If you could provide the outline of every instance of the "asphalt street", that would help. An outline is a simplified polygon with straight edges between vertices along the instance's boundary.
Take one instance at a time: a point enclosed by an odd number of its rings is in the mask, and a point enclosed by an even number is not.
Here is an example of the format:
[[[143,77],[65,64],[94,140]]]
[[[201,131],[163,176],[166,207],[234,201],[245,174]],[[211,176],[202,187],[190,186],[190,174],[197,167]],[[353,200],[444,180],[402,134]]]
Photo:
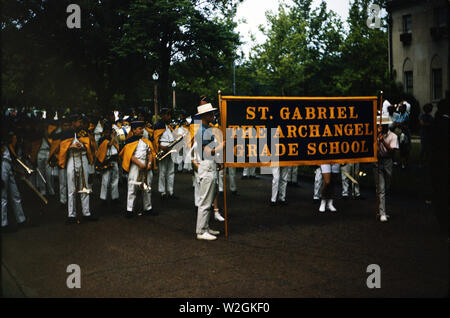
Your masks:
[[[448,297],[449,283],[448,241],[441,234],[432,210],[416,197],[398,194],[388,196],[387,211],[391,217],[388,223],[377,222],[374,189],[361,189],[366,200],[336,200],[337,213],[318,213],[318,204],[312,201],[312,185],[310,180],[300,180],[301,187],[288,187],[287,206],[269,207],[271,184],[268,176],[247,180],[237,179],[239,196],[228,195],[228,237],[224,237],[224,223],[211,220],[211,228],[222,231],[217,241],[199,241],[195,239],[196,212],[193,206],[193,189],[190,173],[177,173],[175,180],[175,193],[178,199],[161,201],[157,192],[157,179],[153,179],[152,205],[159,215],[124,218],[126,194],[122,185],[120,205],[99,206],[99,181],[94,184],[92,210],[100,219],[96,222],[85,222],[69,225],[65,224],[66,210],[52,197],[48,206],[43,206],[35,195],[21,185],[24,209],[30,224],[14,233],[1,234],[2,268],[2,291],[4,297],[178,297],[196,298],[213,297],[299,298],[310,297]],[[65,283],[69,275],[66,270],[69,264],[78,264],[81,271],[81,288],[69,289]],[[380,288],[367,288],[368,268],[372,263],[380,266]],[[14,218],[9,215],[11,226],[15,226]]]

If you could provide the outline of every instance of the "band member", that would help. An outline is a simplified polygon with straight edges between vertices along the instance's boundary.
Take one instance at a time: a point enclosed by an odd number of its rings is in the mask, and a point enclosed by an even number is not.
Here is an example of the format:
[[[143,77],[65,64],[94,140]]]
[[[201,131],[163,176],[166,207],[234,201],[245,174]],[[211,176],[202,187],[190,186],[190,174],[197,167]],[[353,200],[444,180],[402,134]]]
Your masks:
[[[172,156],[167,156],[159,162],[158,165],[159,173],[158,186],[158,190],[160,193],[162,201],[167,197],[167,192],[170,198],[175,198],[173,194],[174,192],[174,184],[175,172],[174,161],[172,160]],[[167,150],[170,143],[174,141],[175,139],[172,132],[173,131],[169,124],[171,123],[171,111],[166,108],[161,108],[161,120],[155,125],[154,134],[155,145],[156,151],[163,150]]]
[[[52,135],[52,141],[48,158],[48,164],[51,166],[56,166],[58,170],[59,192],[59,199],[61,205],[67,205],[67,174],[66,169],[61,167],[58,164],[59,152],[59,146],[61,141],[61,137],[69,130],[71,129],[71,119],[67,116],[63,116],[61,119],[61,131]]]
[[[23,212],[20,193],[19,193],[13,172],[12,165],[12,161],[15,155],[14,151],[10,151],[13,147],[14,140],[15,136],[12,132],[7,134],[2,134],[1,146],[1,220],[2,218],[1,225],[3,230],[8,224],[7,214],[8,206],[10,206],[14,212],[18,225],[23,225],[27,221]],[[8,200],[9,197],[12,200]]]
[[[212,107],[210,103],[197,106],[198,113],[197,114],[201,119],[201,124],[195,137],[197,146],[194,150],[199,161],[192,161],[198,172],[199,186],[199,192],[196,232],[198,240],[214,240],[218,238],[214,235],[220,234],[219,231],[215,231],[209,228],[209,222],[212,204],[215,196],[217,172],[215,157],[218,152],[222,151],[224,144],[223,140],[218,141],[209,127],[209,125],[214,119],[214,111],[218,109]]]
[[[323,183],[323,179],[321,170],[319,165],[315,170],[314,186],[313,201],[318,203],[321,199],[321,191]]]
[[[112,128],[111,123],[105,122],[103,128],[103,132],[102,136],[99,140],[99,146],[96,155],[98,162],[98,167],[101,167],[102,182],[101,187],[100,198],[104,204],[106,202],[108,193],[108,188],[111,187],[111,198],[113,202],[118,203],[119,195],[119,190],[118,186],[119,180],[119,173],[118,162],[119,146],[115,137],[115,132],[112,133]]]
[[[319,208],[319,212],[325,212],[326,208],[332,212],[337,212],[337,210],[333,204],[333,198],[334,186],[337,181],[340,170],[340,164],[321,164],[320,167],[323,179],[322,192],[322,196],[321,203]]]
[[[45,178],[45,184],[41,177],[38,176],[37,180],[38,188],[42,195],[47,195],[47,188],[50,196],[54,196],[55,194],[52,175],[52,168],[49,164],[48,161],[50,150],[50,146],[52,142],[50,138],[49,127],[52,132],[57,128],[53,125],[50,128],[45,122],[41,122],[39,126],[42,133],[39,149],[37,153],[37,167],[42,176]],[[55,127],[55,129],[52,128]]]
[[[341,166],[342,178],[342,197],[344,200],[349,198],[351,196],[356,199],[362,199],[360,192],[360,188],[359,183],[355,183],[349,178],[348,178],[346,174],[350,175],[352,177],[357,180],[359,175],[360,167],[359,163],[348,163]]]
[[[290,166],[290,167],[287,178],[287,182],[289,186],[299,187],[298,180],[298,166]]]
[[[393,162],[393,158],[396,149],[399,149],[399,143],[397,135],[389,130],[389,125],[392,123],[387,116],[382,116],[381,126],[378,127],[378,162],[374,164],[374,168],[375,180],[377,183],[377,194],[379,198],[379,216],[381,222],[387,222],[389,217],[386,213],[385,204],[385,197],[386,191],[389,187],[392,174]],[[376,181],[379,177],[379,182]],[[377,123],[379,120],[378,116]]]
[[[256,178],[256,167],[246,167],[244,168],[243,169],[243,173],[241,179],[252,179]]]
[[[273,177],[272,182],[272,192],[270,205],[274,207],[277,203],[277,198],[280,205],[287,205],[286,197],[287,179],[290,167],[277,167],[272,167],[272,173]]]
[[[81,205],[82,209],[83,219],[96,222],[97,218],[92,215],[90,211],[89,200],[90,188],[88,188],[88,174],[89,164],[93,162],[93,155],[91,145],[91,140],[86,130],[82,129],[82,117],[75,113],[72,117],[72,128],[65,132],[61,137],[61,141],[59,147],[59,167],[66,168],[67,176],[68,202],[68,215],[67,224],[76,223],[76,193],[80,192]]]
[[[151,168],[152,168],[153,156],[153,145],[151,141],[143,137],[144,125],[144,121],[135,121],[131,123],[131,128],[133,135],[127,139],[125,145],[119,155],[122,159],[122,167],[128,174],[127,210],[125,215],[128,219],[134,215],[136,197],[139,186],[142,190],[144,215],[156,214],[152,212],[151,193],[151,189],[150,187],[153,175]]]

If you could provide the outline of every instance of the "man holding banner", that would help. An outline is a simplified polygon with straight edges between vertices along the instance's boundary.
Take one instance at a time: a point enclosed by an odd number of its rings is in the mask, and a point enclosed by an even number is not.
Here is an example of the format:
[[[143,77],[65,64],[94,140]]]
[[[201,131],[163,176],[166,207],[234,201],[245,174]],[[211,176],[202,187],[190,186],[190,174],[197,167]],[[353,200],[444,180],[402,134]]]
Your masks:
[[[377,176],[377,172],[379,180],[377,189],[377,193],[379,200],[379,216],[381,222],[387,222],[389,217],[386,213],[385,206],[385,199],[386,189],[389,188],[393,167],[393,158],[396,149],[399,149],[399,144],[397,135],[389,130],[389,124],[392,123],[387,116],[382,116],[381,126],[378,131],[378,162],[374,166],[375,179]]]

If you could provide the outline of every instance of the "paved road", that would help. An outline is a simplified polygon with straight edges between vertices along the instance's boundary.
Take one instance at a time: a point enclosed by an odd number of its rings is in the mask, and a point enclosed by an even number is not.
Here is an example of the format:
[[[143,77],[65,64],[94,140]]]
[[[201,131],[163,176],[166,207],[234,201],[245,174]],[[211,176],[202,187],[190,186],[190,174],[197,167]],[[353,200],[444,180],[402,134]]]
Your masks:
[[[222,236],[215,242],[196,241],[194,236],[196,217],[193,207],[193,192],[190,174],[177,174],[175,190],[179,200],[161,202],[157,194],[153,193],[154,207],[161,213],[157,216],[124,218],[125,200],[118,206],[100,207],[96,201],[93,209],[100,217],[100,221],[73,225],[64,225],[66,212],[53,201],[45,208],[40,207],[32,193],[23,190],[25,211],[31,220],[31,225],[14,233],[2,234],[2,279],[3,295],[9,297],[263,297],[448,297],[449,268],[448,243],[439,233],[439,227],[431,210],[413,197],[391,197],[388,206],[391,222],[383,224],[375,220],[375,196],[370,189],[362,192],[368,199],[364,201],[338,201],[336,205],[340,212],[319,214],[317,204],[312,202],[312,184],[303,182],[301,188],[288,188],[289,206],[268,207],[271,186],[268,177],[251,180],[238,180],[239,197],[229,195],[229,238]],[[66,284],[68,264],[78,264],[81,269],[81,289],[68,289]],[[381,269],[381,289],[369,289],[366,285],[368,264],[378,264]],[[212,221],[212,228],[224,231],[223,223]],[[99,195],[98,185],[94,186],[94,197]],[[121,198],[126,198],[122,188]]]

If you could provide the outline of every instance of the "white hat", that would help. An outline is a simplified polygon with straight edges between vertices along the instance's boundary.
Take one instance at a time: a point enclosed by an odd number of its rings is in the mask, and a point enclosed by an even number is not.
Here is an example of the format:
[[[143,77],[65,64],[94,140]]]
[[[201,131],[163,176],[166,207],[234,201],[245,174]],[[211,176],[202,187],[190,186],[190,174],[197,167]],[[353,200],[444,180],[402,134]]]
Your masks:
[[[389,125],[393,123],[391,119],[387,116],[382,116],[381,119],[381,125]],[[377,124],[379,124],[380,120],[380,116],[377,116]]]
[[[213,108],[212,104],[210,103],[206,103],[208,104],[204,104],[197,107],[198,113],[195,115],[200,115],[213,111],[217,110],[217,108]]]

